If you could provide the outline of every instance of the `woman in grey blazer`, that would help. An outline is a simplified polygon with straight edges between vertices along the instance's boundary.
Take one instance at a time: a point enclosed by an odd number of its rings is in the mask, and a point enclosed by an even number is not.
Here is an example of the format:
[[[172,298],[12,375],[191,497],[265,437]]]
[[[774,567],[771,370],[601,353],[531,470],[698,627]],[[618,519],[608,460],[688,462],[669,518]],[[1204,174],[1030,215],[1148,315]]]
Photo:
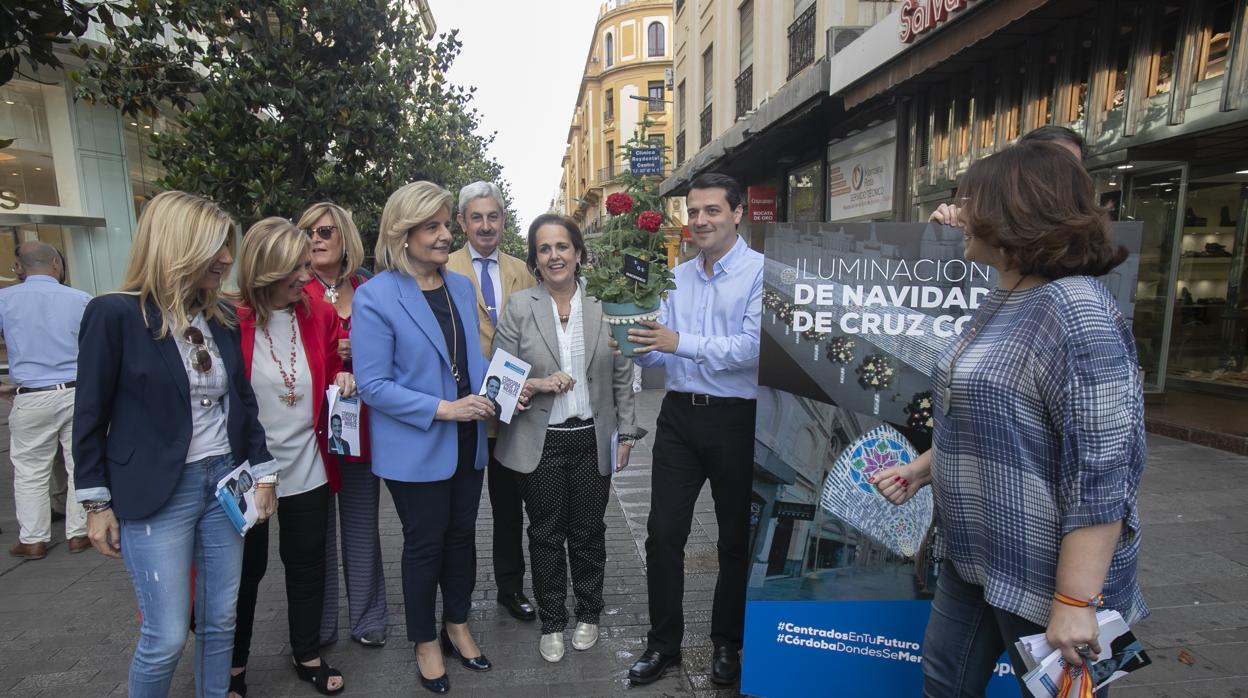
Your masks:
[[[540,283],[510,296],[496,332],[493,348],[509,352],[533,366],[520,401],[528,407],[500,429],[495,457],[505,467],[518,472],[530,525],[528,530],[534,592],[543,625],[539,651],[546,660],[557,663],[564,655],[563,633],[567,625],[567,561],[570,557],[577,624],[571,641],[575,650],[587,650],[597,642],[606,554],[604,514],[609,495],[613,433],[618,432],[616,471],[626,467],[634,440],[646,433],[636,426],[630,361],[613,353],[599,300],[585,295],[578,274],[585,250],[583,238],[574,221],[548,213],[535,219],[528,230],[528,265]]]

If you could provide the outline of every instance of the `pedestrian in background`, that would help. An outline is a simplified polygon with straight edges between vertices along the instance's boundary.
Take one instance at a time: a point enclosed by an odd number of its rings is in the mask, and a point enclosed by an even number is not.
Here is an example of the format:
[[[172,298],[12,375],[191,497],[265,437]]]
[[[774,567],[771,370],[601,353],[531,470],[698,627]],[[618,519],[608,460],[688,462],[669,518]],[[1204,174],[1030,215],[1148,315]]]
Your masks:
[[[499,246],[506,227],[506,210],[499,186],[479,180],[464,187],[459,192],[457,222],[467,237],[467,244],[449,255],[447,269],[468,277],[472,282],[476,295],[480,345],[483,352],[490,352],[498,323],[512,294],[533,286],[534,279],[524,261],[502,252]],[[515,472],[499,466],[496,456],[498,422],[490,422],[488,430],[489,465],[486,476],[493,520],[492,557],[494,575],[497,585],[497,600],[514,618],[529,622],[536,617],[533,605],[524,593],[525,560],[522,541],[524,520],[521,484]]]
[[[281,472],[258,480],[258,488],[275,488],[278,497],[279,549],[285,573],[289,637],[295,674],[325,696],[343,691],[343,675],[321,658],[319,641],[325,590],[326,540],[331,499],[339,484],[338,459],[328,453],[327,387],[335,384],[346,398],[355,393],[354,377],[341,371],[342,363],[337,351],[338,322],[331,306],[304,292],[311,275],[310,240],[285,218],[269,217],[258,222],[246,232],[239,253],[239,316],[242,357],[256,398],[269,449],[282,466]],[[267,570],[269,529],[267,522],[252,527],[246,534],[231,675],[231,693],[246,696],[246,676],[259,586]]]
[[[402,575],[408,637],[414,644],[421,686],[434,693],[446,693],[451,689],[441,653],[457,657],[469,670],[486,671],[492,666],[472,637],[467,624],[476,574],[475,526],[487,452],[484,424],[495,413],[488,400],[474,392],[484,379],[486,367],[480,345],[472,284],[466,277],[444,269],[450,250],[453,195],[435,184],[421,181],[405,185],[390,196],[382,213],[376,251],[379,274],[355,292],[352,329],[353,359],[363,401],[372,409],[371,428],[374,472],[385,480],[403,527]],[[437,631],[435,605],[439,588],[443,599],[443,630]]]
[[[64,468],[72,472],[72,429],[77,373],[77,344],[82,315],[91,297],[87,293],[60,284],[64,265],[57,249],[36,239],[18,246],[14,270],[23,283],[0,290],[0,333],[8,349],[9,375],[14,384],[5,387],[5,395],[13,401],[9,416],[10,438],[10,457],[14,470],[14,497],[20,537],[9,549],[10,555],[28,560],[44,559],[51,539],[53,469],[58,464],[58,446],[64,449]],[[75,554],[91,547],[86,534],[86,514],[77,500],[71,483],[65,507],[65,533],[68,551]]]
[[[634,361],[644,367],[664,367],[666,392],[657,422],[646,550],[650,621],[646,650],[629,671],[630,682],[643,685],[658,680],[669,666],[679,664],[683,634],[684,552],[696,500],[704,482],[710,482],[718,527],[718,572],[711,615],[712,681],[725,686],[739,678],[748,563],[749,504],[753,483],[753,455],[764,256],[748,248],[735,231],[743,213],[740,184],[723,174],[705,174],[694,179],[686,198],[690,231],[700,254],[674,269],[676,286],[661,305],[659,321],[646,323],[648,329],[630,331],[629,339],[642,346]]]
[[[557,662],[564,656],[563,634],[569,621],[566,606],[568,565],[570,559],[577,623],[571,639],[574,650],[589,650],[598,640],[606,556],[604,516],[611,486],[613,434],[620,432],[615,457],[617,471],[627,466],[634,441],[646,433],[636,425],[631,361],[613,353],[600,301],[585,295],[578,273],[586,252],[583,238],[574,221],[553,213],[536,217],[528,231],[528,266],[539,282],[536,286],[513,294],[501,318],[493,346],[531,364],[531,376],[519,397],[528,409],[513,416],[510,424],[501,425],[497,455],[499,463],[518,475],[530,523],[528,531],[534,590],[542,625],[539,652],[546,661]]]
[[[1061,145],[1026,141],[973,164],[960,184],[966,260],[994,267],[999,285],[979,306],[968,329],[941,355],[932,378],[936,407],[933,446],[910,465],[886,470],[872,478],[880,492],[896,505],[906,502],[925,485],[933,486],[940,555],[944,560],[923,645],[925,696],[982,695],[1001,651],[1007,651],[1020,683],[1026,669],[1013,643],[1019,636],[1042,633],[1072,667],[1100,652],[1096,611],[1102,606],[1119,611],[1130,625],[1149,614],[1135,576],[1141,529],[1136,501],[1145,455],[1142,389],[1134,338],[1111,293],[1093,277],[1108,273],[1128,255],[1126,249],[1112,242],[1107,211],[1097,204],[1092,179]]]
[[[380,480],[372,473],[367,406],[360,405],[359,452],[338,459],[340,487],[335,497],[331,497],[327,534],[325,598],[320,630],[320,643],[326,645],[337,641],[339,600],[338,569],[339,526],[341,530],[342,571],[346,586],[350,632],[352,639],[367,647],[380,647],[385,645],[388,613],[379,529]],[[350,212],[333,203],[322,202],[311,205],[300,217],[297,225],[311,240],[312,277],[303,290],[311,297],[318,297],[332,305],[337,315],[336,333],[337,351],[345,372],[353,371],[350,335],[354,290],[370,278],[363,267],[365,249]]]
[[[168,191],[147,202],[139,219],[122,290],[95,298],[86,307],[79,338],[78,388],[74,410],[73,439],[76,495],[88,513],[87,534],[97,550],[109,557],[122,557],[133,584],[143,622],[130,669],[127,694],[133,698],[167,695],[190,628],[191,569],[195,571],[195,695],[217,697],[227,694],[244,541],[215,497],[216,483],[245,461],[257,478],[273,474],[279,466],[268,452],[255,398],[245,372],[233,307],[220,298],[220,285],[233,261],[229,243],[235,224],[217,204],[183,192]],[[255,498],[260,521],[272,514],[276,501],[272,490],[260,490]]]

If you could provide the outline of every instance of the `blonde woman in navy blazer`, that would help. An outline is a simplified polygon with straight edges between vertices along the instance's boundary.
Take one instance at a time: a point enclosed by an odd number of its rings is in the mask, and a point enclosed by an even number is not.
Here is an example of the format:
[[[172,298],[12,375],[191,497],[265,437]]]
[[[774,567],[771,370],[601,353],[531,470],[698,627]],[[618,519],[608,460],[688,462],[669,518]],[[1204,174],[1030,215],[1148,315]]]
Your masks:
[[[370,409],[374,473],[385,480],[401,519],[404,535],[402,574],[408,638],[415,643],[420,684],[434,693],[448,693],[450,686],[441,655],[455,656],[469,670],[486,671],[491,665],[473,640],[466,623],[476,574],[475,525],[487,454],[484,424],[495,412],[489,401],[476,394],[486,369],[478,335],[475,293],[468,278],[444,269],[452,241],[450,226],[453,198],[448,191],[430,182],[414,182],[392,193],[383,210],[375,253],[380,274],[357,289],[352,306],[353,365],[361,396]],[[437,633],[434,608],[439,587],[443,597],[443,628]]]

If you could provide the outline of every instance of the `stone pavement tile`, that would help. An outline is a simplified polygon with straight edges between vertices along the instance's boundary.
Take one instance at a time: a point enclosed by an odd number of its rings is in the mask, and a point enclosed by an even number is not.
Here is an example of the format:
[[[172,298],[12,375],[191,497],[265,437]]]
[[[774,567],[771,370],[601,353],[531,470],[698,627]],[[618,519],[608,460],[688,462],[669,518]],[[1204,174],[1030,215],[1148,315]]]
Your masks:
[[[1228,678],[1240,672],[1230,670],[1211,660],[1202,653],[1208,648],[1204,647],[1180,647],[1149,649],[1148,654],[1152,661],[1151,665],[1128,677],[1133,685],[1169,684],[1203,679]],[[1193,663],[1189,664],[1179,659],[1182,652],[1184,657]]]
[[[100,672],[93,669],[84,669],[58,672],[30,674],[26,676],[8,690],[17,693],[25,693],[35,689],[39,690],[56,687],[66,687],[87,684]]]
[[[1192,698],[1192,695],[1185,687],[1191,684],[1140,685],[1129,685],[1130,675],[1114,684],[1110,691],[1111,698]]]
[[[1140,560],[1138,564],[1138,577],[1147,580],[1149,584],[1161,585],[1191,583],[1222,580],[1230,578],[1248,578],[1248,566],[1233,561],[1216,552],[1204,551],[1200,552],[1181,552],[1172,554],[1152,555]]]
[[[1197,584],[1184,583],[1180,584],[1141,587],[1150,609],[1157,609],[1171,607],[1179,607],[1219,601],[1222,600],[1205,589],[1203,585]]]
[[[1241,677],[1217,679],[1187,683],[1179,685],[1193,698],[1248,698],[1248,679]]]

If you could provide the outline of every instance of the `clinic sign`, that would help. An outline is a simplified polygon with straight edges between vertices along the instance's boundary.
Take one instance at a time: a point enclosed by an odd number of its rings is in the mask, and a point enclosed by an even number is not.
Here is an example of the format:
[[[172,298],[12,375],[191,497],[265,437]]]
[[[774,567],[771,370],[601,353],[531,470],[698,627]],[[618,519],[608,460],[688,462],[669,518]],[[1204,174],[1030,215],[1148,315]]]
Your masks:
[[[828,219],[837,221],[882,214],[891,216],[893,208],[894,177],[896,168],[896,122],[890,122],[837,142],[828,147]]]
[[[902,43],[910,43],[923,34],[933,30],[967,7],[969,0],[904,0],[899,16],[900,29],[899,36]]]

